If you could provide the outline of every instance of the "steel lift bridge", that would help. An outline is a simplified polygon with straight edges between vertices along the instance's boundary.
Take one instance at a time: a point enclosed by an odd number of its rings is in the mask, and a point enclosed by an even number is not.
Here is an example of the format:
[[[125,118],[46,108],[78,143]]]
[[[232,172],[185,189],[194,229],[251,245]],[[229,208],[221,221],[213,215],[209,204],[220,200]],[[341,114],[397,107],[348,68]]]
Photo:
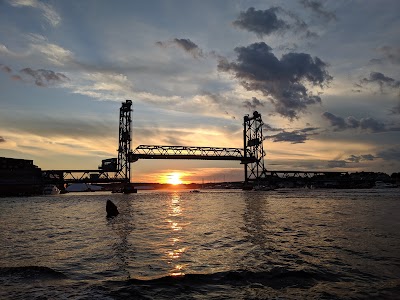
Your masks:
[[[131,176],[131,163],[135,162],[141,159],[217,160],[234,161],[238,161],[244,165],[244,189],[250,189],[257,184],[262,184],[275,177],[289,178],[309,178],[322,175],[344,175],[343,172],[299,171],[267,171],[264,164],[265,153],[263,147],[263,123],[260,112],[254,111],[252,115],[245,115],[243,121],[243,148],[209,147],[179,146],[139,145],[135,150],[131,151],[132,133],[131,125],[132,121],[132,100],[127,100],[121,104],[119,116],[119,136],[118,157],[102,160],[102,164],[97,169],[87,170],[46,170],[42,171],[43,182],[46,184],[55,184],[62,188],[65,184],[74,183],[120,183],[124,186],[130,186]]]
[[[119,119],[119,136],[118,157],[103,160],[101,165],[98,169],[86,170],[50,170],[42,171],[43,180],[47,183],[61,185],[71,183],[107,183],[118,182],[124,184],[129,184],[131,177],[131,163],[138,161],[140,159],[169,159],[202,160],[214,160],[237,161],[244,165],[245,183],[250,184],[255,181],[266,173],[264,166],[264,159],[262,128],[263,124],[261,116],[258,112],[254,112],[252,116],[245,116],[243,133],[244,141],[243,148],[209,147],[179,146],[139,145],[135,150],[131,151],[132,133],[131,125],[132,121],[132,100],[127,100],[121,104]]]

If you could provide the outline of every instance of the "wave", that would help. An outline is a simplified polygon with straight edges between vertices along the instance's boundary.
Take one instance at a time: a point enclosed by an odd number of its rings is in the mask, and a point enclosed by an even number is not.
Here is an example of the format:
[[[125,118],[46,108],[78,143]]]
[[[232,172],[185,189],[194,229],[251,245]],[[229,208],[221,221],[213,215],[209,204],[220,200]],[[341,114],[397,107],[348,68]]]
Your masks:
[[[61,272],[52,269],[48,267],[40,266],[21,266],[17,267],[0,267],[0,278],[5,277],[17,277],[23,279],[65,279],[68,277]]]
[[[321,281],[333,281],[338,277],[337,274],[330,273],[326,271],[298,270],[290,270],[283,268],[274,268],[269,271],[259,271],[259,272],[243,270],[220,272],[209,274],[188,274],[176,276],[171,275],[149,280],[143,279],[129,279],[128,282],[135,285],[155,285],[159,286],[168,285],[196,285],[200,284],[205,285],[240,285],[259,284],[276,289],[280,289],[292,286],[297,286],[305,288],[308,288]]]

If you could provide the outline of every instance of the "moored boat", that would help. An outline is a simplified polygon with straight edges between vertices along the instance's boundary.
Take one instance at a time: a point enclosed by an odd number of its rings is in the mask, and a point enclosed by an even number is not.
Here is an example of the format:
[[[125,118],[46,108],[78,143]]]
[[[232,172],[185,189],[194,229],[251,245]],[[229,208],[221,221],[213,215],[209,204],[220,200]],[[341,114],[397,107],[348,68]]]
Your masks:
[[[394,188],[399,187],[396,184],[383,182],[384,181],[376,181],[375,184],[374,188]]]
[[[60,190],[54,185],[46,185],[43,189],[43,194],[46,195],[55,195],[60,194]]]

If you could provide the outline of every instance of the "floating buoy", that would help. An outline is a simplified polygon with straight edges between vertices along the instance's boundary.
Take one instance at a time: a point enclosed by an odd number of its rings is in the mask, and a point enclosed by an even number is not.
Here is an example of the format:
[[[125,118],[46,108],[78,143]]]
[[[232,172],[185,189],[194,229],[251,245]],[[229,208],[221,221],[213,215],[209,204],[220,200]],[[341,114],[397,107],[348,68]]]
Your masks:
[[[107,200],[106,206],[107,218],[109,218],[117,216],[119,213],[119,212],[116,205],[110,200]]]

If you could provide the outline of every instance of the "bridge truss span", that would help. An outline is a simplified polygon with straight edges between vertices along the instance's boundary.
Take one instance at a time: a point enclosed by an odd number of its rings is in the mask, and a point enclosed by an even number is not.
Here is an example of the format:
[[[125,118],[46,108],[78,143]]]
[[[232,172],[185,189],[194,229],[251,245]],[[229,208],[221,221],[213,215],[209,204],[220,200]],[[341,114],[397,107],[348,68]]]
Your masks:
[[[245,157],[243,149],[239,148],[213,147],[182,146],[168,146],[146,145],[139,145],[130,155],[130,162],[134,162],[140,159],[184,159],[193,160],[191,159],[200,160],[224,160],[243,161]],[[246,158],[251,160],[251,156]]]
[[[125,178],[121,178],[117,171],[113,172],[106,172],[99,170],[43,170],[42,173],[42,177],[46,184],[52,184],[59,185],[77,183],[104,183],[123,182]]]

